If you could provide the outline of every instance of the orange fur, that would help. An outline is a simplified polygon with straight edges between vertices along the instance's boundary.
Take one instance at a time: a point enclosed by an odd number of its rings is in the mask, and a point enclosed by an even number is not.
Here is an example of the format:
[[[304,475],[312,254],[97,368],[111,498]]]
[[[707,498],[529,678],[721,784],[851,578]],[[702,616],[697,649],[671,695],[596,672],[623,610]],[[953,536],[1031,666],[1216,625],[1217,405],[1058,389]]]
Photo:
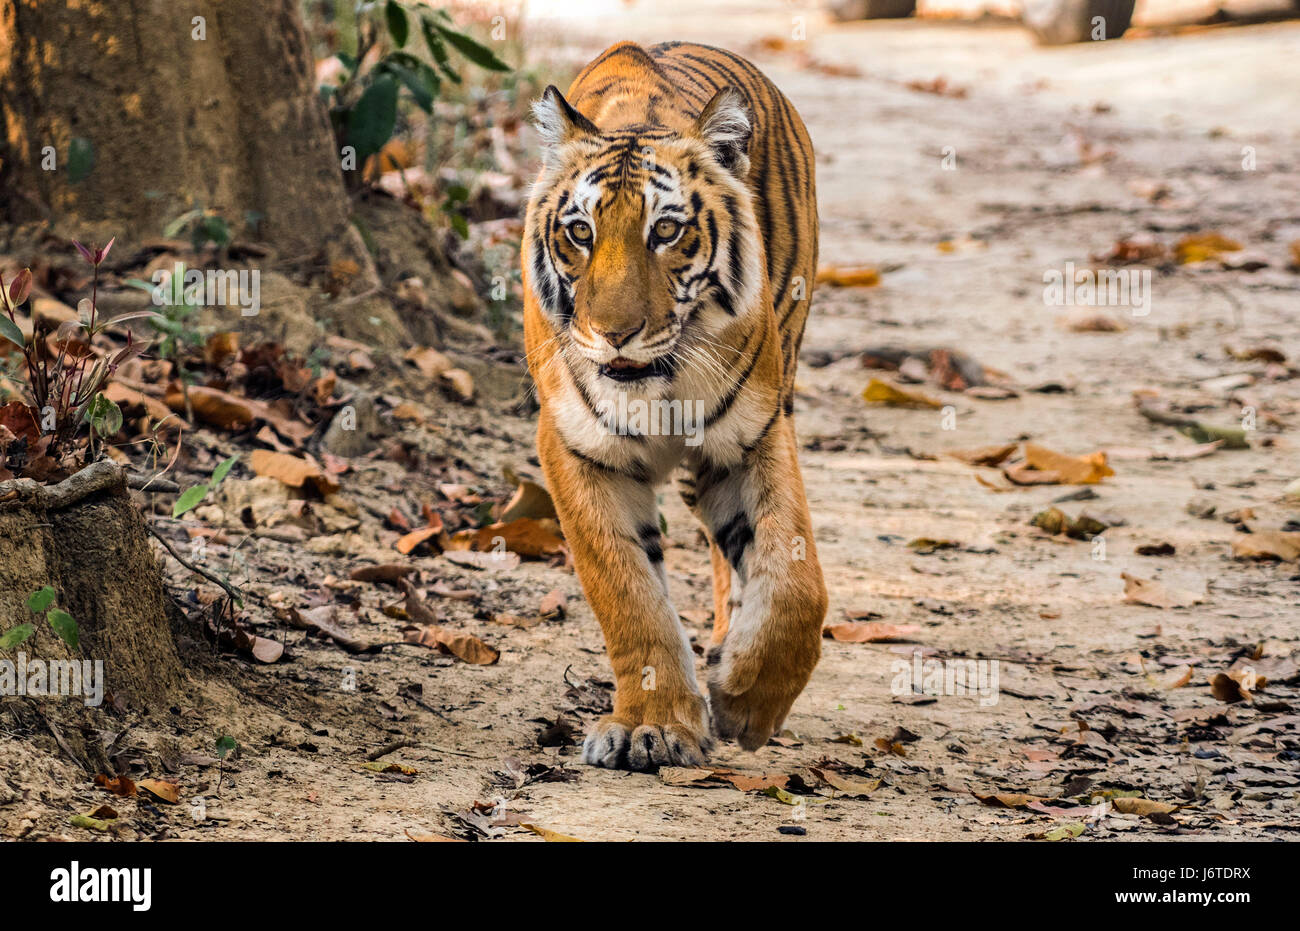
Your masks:
[[[778,90],[752,66],[727,51],[675,43],[646,50],[625,42],[606,51],[579,75],[565,98],[551,88],[536,108],[547,151],[527,215],[523,261],[526,345],[540,403],[538,454],[589,603],[602,626],[616,681],[615,710],[589,733],[583,754],[589,763],[637,768],[702,762],[710,746],[709,711],[715,733],[754,750],[779,729],[819,658],[826,597],[798,466],[792,412],[794,372],[816,265],[817,226],[811,143],[796,113]],[[665,585],[654,488],[677,468],[685,497],[710,534],[715,616],[707,705],[696,683],[693,658]],[[672,405],[698,411],[698,431],[639,432],[609,419],[619,405]]]

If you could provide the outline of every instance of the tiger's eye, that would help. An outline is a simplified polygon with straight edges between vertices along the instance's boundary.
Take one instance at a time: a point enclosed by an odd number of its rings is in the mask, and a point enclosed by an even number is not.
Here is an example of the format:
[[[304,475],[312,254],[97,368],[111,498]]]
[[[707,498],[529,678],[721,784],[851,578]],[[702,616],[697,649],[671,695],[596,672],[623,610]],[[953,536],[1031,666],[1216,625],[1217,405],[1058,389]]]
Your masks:
[[[670,241],[676,236],[682,226],[678,221],[671,219],[660,219],[654,226],[654,232],[656,237],[661,241]]]
[[[584,244],[590,242],[592,235],[592,229],[588,223],[581,221],[576,221],[568,226],[568,231],[571,237],[576,241]]]

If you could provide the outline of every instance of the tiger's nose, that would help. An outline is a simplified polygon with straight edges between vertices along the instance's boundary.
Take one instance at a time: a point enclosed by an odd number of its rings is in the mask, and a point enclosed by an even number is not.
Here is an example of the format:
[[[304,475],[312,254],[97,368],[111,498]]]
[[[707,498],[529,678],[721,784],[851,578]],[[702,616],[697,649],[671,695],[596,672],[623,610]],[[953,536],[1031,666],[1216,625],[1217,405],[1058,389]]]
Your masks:
[[[644,321],[636,327],[616,331],[604,330],[593,327],[598,335],[604,339],[613,347],[617,349],[622,347],[644,328]]]

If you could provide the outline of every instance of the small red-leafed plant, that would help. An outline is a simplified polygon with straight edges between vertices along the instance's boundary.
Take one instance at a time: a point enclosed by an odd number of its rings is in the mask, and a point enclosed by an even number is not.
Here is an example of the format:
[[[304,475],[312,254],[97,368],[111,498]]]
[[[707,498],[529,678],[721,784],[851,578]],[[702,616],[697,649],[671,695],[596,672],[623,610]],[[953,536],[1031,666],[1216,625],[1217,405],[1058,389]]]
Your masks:
[[[78,304],[78,319],[64,322],[52,336],[37,335],[33,316],[33,336],[29,341],[18,324],[16,311],[30,297],[33,281],[30,269],[22,270],[7,285],[0,274],[0,337],[15,345],[22,352],[27,398],[0,406],[0,479],[11,476],[16,466],[18,474],[39,479],[70,473],[97,456],[96,446],[121,429],[122,411],[102,391],[119,367],[147,347],[128,331],[126,346],[104,354],[93,346],[94,337],[102,331],[134,319],[156,316],[154,311],[128,312],[106,320],[99,318],[97,304],[100,269],[115,240],[95,251],[73,240],[78,253],[94,268],[92,295]]]

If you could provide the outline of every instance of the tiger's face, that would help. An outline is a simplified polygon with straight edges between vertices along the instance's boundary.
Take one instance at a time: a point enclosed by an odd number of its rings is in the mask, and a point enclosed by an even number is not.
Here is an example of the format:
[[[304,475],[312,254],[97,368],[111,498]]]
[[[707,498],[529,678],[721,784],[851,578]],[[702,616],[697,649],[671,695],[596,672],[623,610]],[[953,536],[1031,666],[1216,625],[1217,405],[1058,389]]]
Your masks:
[[[707,364],[709,335],[756,306],[761,288],[761,248],[749,190],[745,183],[750,123],[739,94],[726,88],[714,97],[688,133],[644,126],[603,132],[569,105],[552,86],[533,108],[545,144],[543,172],[531,195],[526,224],[526,259],[532,291],[552,322],[566,359],[595,378],[650,388],[653,378],[671,382],[681,365]]]

